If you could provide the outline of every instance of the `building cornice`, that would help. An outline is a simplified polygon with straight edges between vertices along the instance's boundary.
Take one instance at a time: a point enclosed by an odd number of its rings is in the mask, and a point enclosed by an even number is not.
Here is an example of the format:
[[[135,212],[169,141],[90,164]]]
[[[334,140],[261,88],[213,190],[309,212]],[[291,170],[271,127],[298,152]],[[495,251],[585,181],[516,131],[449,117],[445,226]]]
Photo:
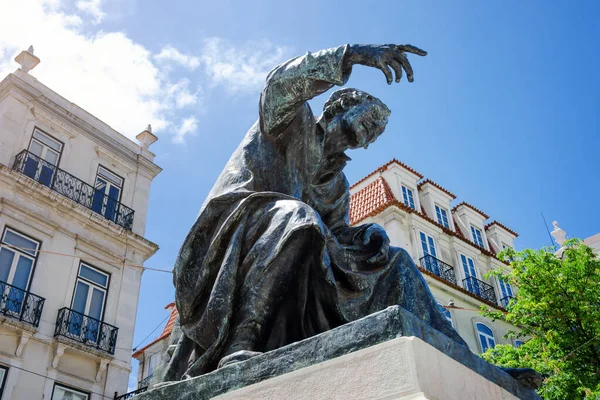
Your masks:
[[[415,175],[421,180],[424,176],[409,166],[394,158],[378,168],[352,185],[350,188],[351,189],[357,186],[365,181],[374,175],[380,172],[383,172],[388,169],[391,165],[395,164]]]
[[[0,184],[15,185],[15,192],[20,192],[49,208],[59,208],[59,215],[67,215],[77,221],[79,225],[90,231],[95,232],[122,244],[134,247],[146,259],[153,255],[158,249],[158,245],[141,236],[110,221],[74,201],[55,192],[38,182],[19,173],[0,163]],[[46,217],[37,214],[19,204],[12,202],[11,207],[43,223],[72,236],[72,232],[66,230],[58,224],[48,221]],[[2,202],[8,202],[5,198]]]
[[[495,220],[494,221],[486,225],[485,226],[486,231],[491,227],[494,225],[498,226],[499,227],[506,231],[508,233],[514,236],[515,238],[519,236],[519,234],[507,227],[501,223]]]
[[[419,189],[423,186],[427,184],[429,184],[438,189],[449,196],[453,199],[456,199],[456,195],[455,195],[451,192],[435,182],[430,179],[424,179],[426,180],[420,182],[417,186]]]
[[[38,81],[35,82],[43,88],[38,88],[15,74],[9,74],[0,84],[0,98],[4,92],[14,88],[18,89],[31,104],[30,109],[34,114],[50,120],[63,129],[70,136],[80,133],[129,161],[133,163],[141,163],[151,175],[156,176],[162,169],[142,155],[138,145],[91,114],[46,87]],[[43,92],[45,91],[59,97],[72,106],[77,108],[76,112],[67,109],[54,101]],[[112,133],[115,137],[110,136],[97,127],[80,117],[80,113],[84,116],[97,121],[97,125]]]
[[[489,217],[488,215],[479,209],[468,203],[463,201],[454,207],[452,210],[453,213],[457,210],[462,206],[469,208],[477,213],[486,219],[490,218]]]

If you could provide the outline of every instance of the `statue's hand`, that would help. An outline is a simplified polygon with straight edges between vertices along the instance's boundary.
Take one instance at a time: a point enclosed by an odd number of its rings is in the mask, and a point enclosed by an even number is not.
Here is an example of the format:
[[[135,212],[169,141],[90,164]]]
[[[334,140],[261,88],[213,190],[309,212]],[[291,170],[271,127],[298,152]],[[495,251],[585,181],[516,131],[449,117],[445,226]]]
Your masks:
[[[427,52],[411,45],[400,45],[390,44],[388,45],[350,45],[346,56],[344,62],[348,67],[358,64],[380,69],[384,74],[388,83],[391,84],[393,80],[393,76],[390,68],[394,70],[396,75],[396,82],[400,82],[402,75],[402,68],[406,73],[408,81],[413,83],[413,70],[406,56],[406,52],[422,56],[427,55]]]
[[[371,249],[377,249],[377,252],[366,261],[371,264],[380,265],[388,261],[389,245],[390,241],[388,235],[382,227],[376,224],[371,224],[367,229],[363,238],[363,245]]]

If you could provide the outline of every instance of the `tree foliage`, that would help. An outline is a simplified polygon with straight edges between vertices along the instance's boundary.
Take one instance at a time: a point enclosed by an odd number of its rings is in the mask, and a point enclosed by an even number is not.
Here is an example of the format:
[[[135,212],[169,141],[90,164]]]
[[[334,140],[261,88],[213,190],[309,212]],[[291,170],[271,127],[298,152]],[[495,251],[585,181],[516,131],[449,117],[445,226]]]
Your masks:
[[[521,339],[525,343],[518,348],[506,345],[499,345],[483,354],[486,360],[500,366],[519,368],[533,368],[544,376],[544,384],[538,391],[544,399],[600,399],[600,261],[590,248],[576,238],[565,242],[565,248],[561,256],[556,256],[552,248],[537,250],[529,249],[517,252],[512,249],[506,249],[498,255],[511,260],[508,270],[498,270],[491,273],[518,288],[518,295],[508,304],[506,312],[485,310],[483,314],[494,319],[501,319],[519,328],[520,332],[509,332],[508,336]]]

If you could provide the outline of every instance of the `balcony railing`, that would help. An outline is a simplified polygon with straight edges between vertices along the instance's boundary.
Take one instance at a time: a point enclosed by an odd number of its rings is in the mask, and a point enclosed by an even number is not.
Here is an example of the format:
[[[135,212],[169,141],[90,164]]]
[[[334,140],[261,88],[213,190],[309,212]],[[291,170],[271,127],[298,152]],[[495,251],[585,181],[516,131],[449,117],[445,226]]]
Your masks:
[[[474,277],[470,276],[463,280],[463,288],[479,297],[492,303],[497,304],[497,298],[493,286],[490,285]]]
[[[150,379],[152,378],[153,374],[151,374],[146,377],[142,379],[138,382],[137,389],[146,388],[149,386]]]
[[[131,399],[138,394],[142,393],[146,391],[147,391],[147,387],[143,387],[145,388],[140,388],[136,390],[120,395],[115,394],[114,400],[126,400]]]
[[[5,282],[0,281],[0,288],[1,292],[0,301],[0,313],[32,326],[38,327],[45,299],[24,290],[11,285]]]
[[[455,273],[453,267],[430,255],[426,255],[420,259],[421,266],[430,272],[451,283],[456,285],[456,278]]]
[[[106,352],[114,355],[117,338],[118,328],[116,327],[68,308],[61,308],[58,312],[54,336],[62,336]]]
[[[116,199],[105,194],[104,191],[99,190],[52,164],[42,159],[29,151],[25,150],[17,155],[12,169],[27,176],[48,187],[54,191],[76,202],[101,215],[105,218],[127,229],[131,231],[134,217],[134,210],[122,204]]]
[[[506,296],[500,299],[500,304],[503,308],[507,308],[508,304],[509,304],[510,300],[514,299],[514,297],[509,295],[510,296]]]

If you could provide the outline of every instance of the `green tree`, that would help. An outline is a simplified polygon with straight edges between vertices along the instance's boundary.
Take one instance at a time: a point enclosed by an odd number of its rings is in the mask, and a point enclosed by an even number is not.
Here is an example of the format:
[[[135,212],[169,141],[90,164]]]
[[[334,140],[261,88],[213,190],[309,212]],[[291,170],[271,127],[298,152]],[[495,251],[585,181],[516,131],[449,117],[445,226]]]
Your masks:
[[[521,332],[509,332],[507,336],[521,339],[525,343],[517,348],[506,345],[499,345],[483,354],[484,359],[499,366],[518,368],[533,368],[544,376],[544,383],[538,392],[544,399],[600,399],[600,261],[590,248],[577,239],[571,239],[565,243],[565,249],[561,256],[556,256],[552,248],[537,250],[528,249],[518,252],[508,248],[499,254],[499,258],[512,260],[507,271],[498,270],[490,273],[517,287],[518,295],[507,305],[507,313],[485,309],[483,314],[494,319],[501,319],[519,328]]]

